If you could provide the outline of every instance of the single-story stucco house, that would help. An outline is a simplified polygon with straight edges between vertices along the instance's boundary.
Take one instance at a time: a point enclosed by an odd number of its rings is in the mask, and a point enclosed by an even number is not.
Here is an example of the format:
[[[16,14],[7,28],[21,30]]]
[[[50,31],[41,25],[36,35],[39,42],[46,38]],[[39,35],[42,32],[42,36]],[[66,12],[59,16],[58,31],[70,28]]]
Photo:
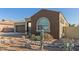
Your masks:
[[[49,10],[43,9],[42,9],[36,13],[29,18],[25,18],[25,21],[23,22],[18,22],[4,21],[0,22],[0,28],[1,26],[0,31],[2,31],[3,27],[5,29],[7,29],[2,32],[6,32],[5,31],[11,32],[12,29],[13,33],[14,32],[26,33],[28,36],[29,33],[33,34],[37,34],[41,33],[42,30],[45,30],[43,31],[51,35],[53,38],[58,39],[62,38],[64,35],[64,31],[65,27],[69,27],[69,23],[68,22],[65,18],[63,14],[61,12]],[[8,31],[10,28],[11,30],[9,31]]]
[[[6,20],[2,19],[4,20],[0,21],[0,32],[14,32],[15,24],[15,22],[8,20]]]

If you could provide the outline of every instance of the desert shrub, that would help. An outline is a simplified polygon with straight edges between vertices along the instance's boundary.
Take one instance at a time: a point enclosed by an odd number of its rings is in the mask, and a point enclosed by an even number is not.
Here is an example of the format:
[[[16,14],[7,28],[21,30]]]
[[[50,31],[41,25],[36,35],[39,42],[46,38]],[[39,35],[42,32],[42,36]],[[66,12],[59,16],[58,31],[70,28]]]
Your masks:
[[[34,40],[35,40],[35,34],[32,34],[31,39]]]
[[[36,36],[36,40],[39,41],[41,40],[41,36]]]
[[[46,33],[44,35],[44,40],[47,41],[52,41],[54,39],[50,34]]]
[[[37,35],[39,36],[35,36],[35,34],[32,34],[32,35],[31,39],[35,41],[40,41],[41,40],[41,36]]]
[[[55,39],[48,33],[44,33],[44,41],[51,41]],[[35,41],[39,41],[43,38],[41,37],[43,36],[39,35],[32,34],[31,39]]]

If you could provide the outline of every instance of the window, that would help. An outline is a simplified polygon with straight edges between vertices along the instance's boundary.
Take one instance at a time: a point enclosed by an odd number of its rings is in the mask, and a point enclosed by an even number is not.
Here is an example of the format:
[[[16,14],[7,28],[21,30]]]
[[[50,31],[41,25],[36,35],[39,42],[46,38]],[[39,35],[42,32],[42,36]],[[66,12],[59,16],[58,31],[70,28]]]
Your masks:
[[[40,17],[42,18],[39,18],[36,25],[37,27],[37,31],[41,31],[44,30],[45,32],[49,32],[50,30],[50,24],[48,18],[44,17]]]

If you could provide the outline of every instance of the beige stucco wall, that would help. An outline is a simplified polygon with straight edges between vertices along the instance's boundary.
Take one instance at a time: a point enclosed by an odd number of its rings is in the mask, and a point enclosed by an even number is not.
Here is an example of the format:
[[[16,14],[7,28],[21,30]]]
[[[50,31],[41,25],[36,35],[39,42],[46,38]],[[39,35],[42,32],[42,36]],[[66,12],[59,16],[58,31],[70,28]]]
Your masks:
[[[25,22],[16,22],[15,25],[25,25]]]
[[[1,25],[0,23],[0,31],[4,30],[2,29],[5,28],[14,28],[14,25]]]
[[[10,21],[0,21],[0,33],[3,29],[4,28],[14,28],[15,27],[14,22]]]
[[[64,29],[65,27],[69,27],[69,24],[66,20],[62,13],[60,13],[59,16],[59,38],[63,38],[62,37],[64,34]]]

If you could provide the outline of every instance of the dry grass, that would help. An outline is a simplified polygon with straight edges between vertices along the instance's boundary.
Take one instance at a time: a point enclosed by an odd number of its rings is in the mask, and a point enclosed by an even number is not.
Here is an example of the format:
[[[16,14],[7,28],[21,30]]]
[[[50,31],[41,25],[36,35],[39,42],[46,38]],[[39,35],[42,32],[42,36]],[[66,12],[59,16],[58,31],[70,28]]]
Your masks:
[[[44,40],[47,41],[51,41],[55,39],[50,35],[51,34],[46,33],[44,35]]]

